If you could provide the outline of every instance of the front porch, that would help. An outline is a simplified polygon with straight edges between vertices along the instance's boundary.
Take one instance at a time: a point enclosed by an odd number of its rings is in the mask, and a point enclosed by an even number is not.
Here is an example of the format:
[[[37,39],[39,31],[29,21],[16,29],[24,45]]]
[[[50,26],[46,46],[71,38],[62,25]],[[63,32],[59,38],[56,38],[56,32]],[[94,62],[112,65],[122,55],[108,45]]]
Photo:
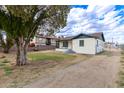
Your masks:
[[[70,49],[72,49],[72,41],[68,41],[66,40],[64,41],[60,41],[55,44],[57,44],[56,51],[60,51],[64,52]]]

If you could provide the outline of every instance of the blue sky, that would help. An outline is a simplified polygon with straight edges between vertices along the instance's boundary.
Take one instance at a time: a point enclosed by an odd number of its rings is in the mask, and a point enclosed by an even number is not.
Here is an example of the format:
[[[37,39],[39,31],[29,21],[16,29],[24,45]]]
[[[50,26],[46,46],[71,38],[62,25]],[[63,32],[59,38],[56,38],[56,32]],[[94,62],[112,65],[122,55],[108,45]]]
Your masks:
[[[124,5],[101,5],[103,6],[97,5],[73,5],[75,6],[70,6],[72,7],[68,15],[67,21],[67,25],[62,29],[59,31],[61,32],[56,34],[59,36],[61,35],[66,36],[70,36],[75,35],[81,33],[86,33],[86,34],[90,33],[99,32],[103,32],[105,37],[106,41],[111,42],[113,37],[113,41],[116,42],[120,43],[124,43]]]

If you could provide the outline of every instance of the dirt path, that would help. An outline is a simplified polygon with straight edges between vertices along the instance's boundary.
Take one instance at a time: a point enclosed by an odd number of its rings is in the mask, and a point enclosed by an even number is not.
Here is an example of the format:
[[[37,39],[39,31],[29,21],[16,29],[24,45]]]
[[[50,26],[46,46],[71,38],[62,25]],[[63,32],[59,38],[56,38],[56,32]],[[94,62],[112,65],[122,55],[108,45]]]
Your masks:
[[[97,55],[83,62],[81,62],[77,64],[70,66],[64,69],[60,70],[53,74],[45,78],[41,78],[41,79],[29,85],[25,86],[26,87],[45,87],[49,88],[52,87],[52,88],[57,87],[61,87],[59,88],[65,87],[63,88],[70,87],[74,87],[78,88],[83,87],[87,88],[90,87],[96,87],[94,88],[103,87],[101,88],[108,87],[117,87],[116,84],[119,69],[120,63],[119,65],[120,55],[120,51],[118,50],[111,50],[111,54],[110,52]]]

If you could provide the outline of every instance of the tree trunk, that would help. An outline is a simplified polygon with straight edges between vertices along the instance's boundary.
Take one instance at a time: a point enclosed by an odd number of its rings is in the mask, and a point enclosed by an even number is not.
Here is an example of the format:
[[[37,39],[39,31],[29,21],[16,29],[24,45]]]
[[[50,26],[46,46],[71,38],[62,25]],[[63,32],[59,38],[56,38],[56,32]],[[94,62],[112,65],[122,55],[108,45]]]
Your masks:
[[[26,65],[27,63],[27,46],[22,47],[24,46],[19,46],[17,50],[17,58],[16,62],[18,66]]]
[[[5,53],[9,53],[9,49],[6,45],[6,48],[5,46],[3,52]]]
[[[27,63],[27,44],[23,43],[25,42],[20,43],[22,42],[18,42],[17,47],[17,54],[16,65],[20,66],[28,64]]]

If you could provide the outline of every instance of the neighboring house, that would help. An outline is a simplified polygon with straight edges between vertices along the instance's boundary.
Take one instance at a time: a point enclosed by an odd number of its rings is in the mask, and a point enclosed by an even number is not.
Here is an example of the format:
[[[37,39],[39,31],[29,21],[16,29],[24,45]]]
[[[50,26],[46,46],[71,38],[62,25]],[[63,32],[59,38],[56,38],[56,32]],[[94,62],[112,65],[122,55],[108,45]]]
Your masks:
[[[36,35],[33,40],[31,40],[30,44],[33,43],[36,45],[34,46],[47,45],[51,45],[56,46],[56,38],[53,36],[43,36],[41,33],[40,35]]]
[[[59,38],[56,43],[56,51],[61,51],[65,52],[69,50],[76,52],[74,53],[87,54],[94,54],[102,52],[104,49],[104,43],[105,41],[104,36],[102,32],[98,33],[96,33],[90,34],[86,35],[88,34],[80,34],[76,36],[68,37],[64,38],[63,36],[63,38]]]

